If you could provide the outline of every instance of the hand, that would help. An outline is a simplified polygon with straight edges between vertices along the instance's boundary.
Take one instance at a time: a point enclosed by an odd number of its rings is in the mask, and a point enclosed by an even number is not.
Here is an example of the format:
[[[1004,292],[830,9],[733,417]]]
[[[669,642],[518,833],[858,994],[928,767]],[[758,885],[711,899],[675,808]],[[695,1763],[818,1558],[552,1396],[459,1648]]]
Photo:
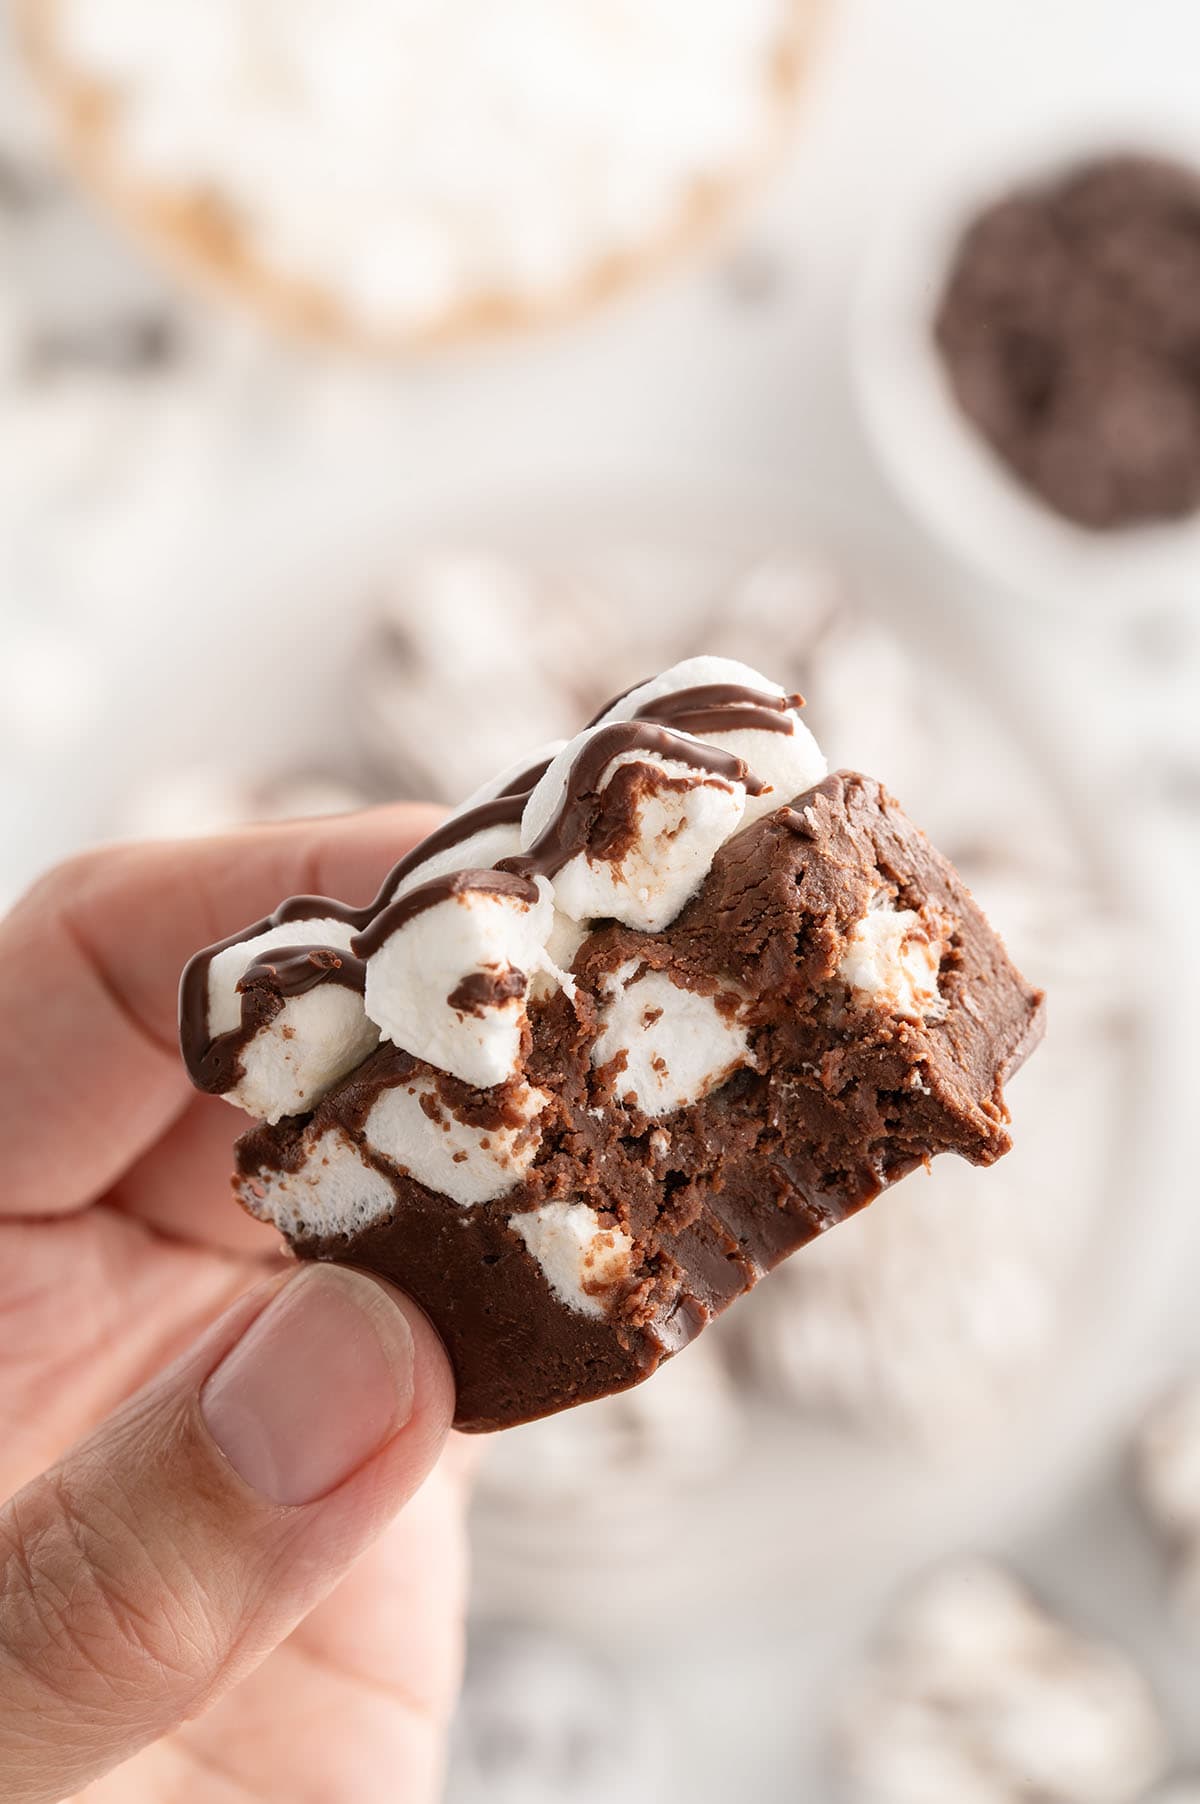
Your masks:
[[[461,1492],[454,1449],[437,1465],[453,1410],[452,1378],[441,1347],[419,1310],[366,1275],[286,1263],[273,1233],[240,1214],[229,1193],[230,1146],[243,1121],[225,1102],[191,1092],[175,1049],[175,992],[186,956],[302,891],[363,898],[432,821],[413,808],[249,832],[199,843],[109,849],[69,862],[38,885],[0,926],[0,1497],[12,1497],[0,1513],[0,1795],[10,1804],[78,1797],[90,1804],[384,1804],[426,1804],[438,1795],[445,1726],[457,1679],[463,1581]]]

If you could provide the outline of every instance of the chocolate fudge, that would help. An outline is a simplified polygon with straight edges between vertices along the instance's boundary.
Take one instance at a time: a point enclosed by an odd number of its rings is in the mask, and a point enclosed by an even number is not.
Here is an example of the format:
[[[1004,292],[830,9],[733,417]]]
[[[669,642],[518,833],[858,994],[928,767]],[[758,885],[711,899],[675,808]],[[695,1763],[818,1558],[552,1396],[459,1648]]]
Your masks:
[[[193,1078],[263,1118],[238,1142],[235,1190],[249,1211],[278,1225],[300,1258],[347,1261],[393,1280],[423,1305],[447,1346],[457,1379],[459,1428],[494,1430],[625,1388],[646,1377],[781,1260],[942,1151],[989,1165],[1010,1145],[1002,1087],[1041,1033],[1041,997],[1017,972],[956,874],[875,780],[849,771],[829,775],[790,695],[729,660],[696,659],[632,690],[568,745],[499,779],[403,860],[365,910],[305,897],[192,961],[182,984],[183,1045]]]

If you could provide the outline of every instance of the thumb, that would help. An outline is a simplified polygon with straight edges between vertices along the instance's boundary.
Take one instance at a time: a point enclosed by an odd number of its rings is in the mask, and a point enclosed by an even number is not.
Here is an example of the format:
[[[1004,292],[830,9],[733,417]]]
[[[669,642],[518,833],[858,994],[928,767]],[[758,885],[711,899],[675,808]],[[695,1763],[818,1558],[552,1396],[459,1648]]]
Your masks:
[[[420,1484],[437,1458],[453,1413],[452,1380],[441,1345],[417,1308],[376,1280],[344,1268],[310,1264],[289,1280],[241,1299],[190,1353],[0,1511],[0,1794],[8,1804],[47,1804],[69,1794],[202,1709],[286,1636]]]

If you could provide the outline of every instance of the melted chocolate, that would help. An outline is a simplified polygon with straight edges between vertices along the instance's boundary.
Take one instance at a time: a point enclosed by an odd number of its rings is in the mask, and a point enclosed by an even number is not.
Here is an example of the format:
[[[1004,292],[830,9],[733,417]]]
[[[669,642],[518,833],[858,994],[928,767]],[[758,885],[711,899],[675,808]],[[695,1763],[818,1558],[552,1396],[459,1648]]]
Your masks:
[[[737,684],[710,684],[686,688],[657,698],[636,711],[633,719],[654,721],[678,730],[699,735],[740,730],[766,731],[789,734],[793,731],[790,711],[803,705],[803,697],[798,694],[778,696]]]
[[[326,980],[361,989],[366,981],[361,966],[400,927],[422,911],[467,889],[513,895],[531,903],[538,898],[533,875],[550,876],[584,848],[601,811],[597,785],[610,760],[631,749],[647,750],[743,784],[754,795],[763,788],[742,760],[719,750],[684,741],[655,721],[640,718],[613,724],[596,734],[574,761],[559,810],[529,853],[501,861],[496,871],[464,870],[420,885],[395,900],[398,886],[428,861],[491,827],[519,824],[529,795],[552,761],[545,759],[515,777],[503,793],[445,821],[393,866],[374,901],[357,910],[323,897],[290,897],[270,915],[196,954],[185,967],[180,986],[180,1035],[184,1061],[194,1084],[219,1094],[232,1088],[241,1074],[241,1056],[250,1039],[278,1013],[284,998]],[[216,953],[291,921],[324,917],[344,921],[357,929],[350,956],[315,946],[282,947],[252,962],[238,987],[244,997],[239,1027],[214,1037],[208,1030],[208,970]],[[681,729],[729,730],[749,726],[776,731],[788,731],[785,710],[800,698],[776,698],[736,685],[707,685],[665,696],[644,711],[674,722]],[[313,962],[317,952],[329,952],[338,962]]]
[[[789,805],[778,809],[771,818],[778,824],[802,838],[811,839],[816,838],[816,831],[806,812],[798,810]]]
[[[538,874],[551,878],[586,847],[602,808],[600,782],[612,760],[631,751],[647,751],[740,784],[751,794],[761,794],[764,786],[750,771],[744,761],[727,752],[686,740],[665,728],[642,720],[615,722],[601,729],[584,745],[571,766],[561,802],[550,821],[526,854],[501,861],[497,869],[531,877]]]
[[[509,783],[500,793],[500,798],[519,798],[523,804],[532,790],[549,767],[552,759],[548,756],[523,772]]]
[[[297,896],[285,900],[269,915],[195,954],[184,968],[180,983],[179,1017],[182,1054],[190,1077],[199,1089],[218,1094],[231,1089],[241,1075],[241,1054],[253,1035],[272,1017],[265,1013],[264,992],[269,988],[281,1004],[283,996],[301,991],[284,987],[305,976],[301,989],[326,980],[361,989],[366,978],[358,973],[365,954],[336,953],[342,963],[315,974],[300,967],[269,984],[259,976],[251,984],[259,999],[251,1011],[244,1002],[240,1027],[214,1037],[208,1030],[208,970],[215,955],[229,947],[258,937],[274,927],[301,919],[332,918],[346,922],[361,932],[393,905],[391,900],[401,882],[430,858],[461,843],[484,828],[519,823],[528,794],[551,762],[546,758],[516,777],[503,794],[444,822],[393,866],[374,900],[355,909],[327,897]],[[238,987],[245,996],[249,977],[257,968],[278,967],[284,958],[326,949],[305,946],[272,950],[251,964]],[[419,908],[392,920],[379,941]]]
[[[451,1008],[462,1013],[482,1015],[511,998],[524,996],[527,985],[526,974],[511,967],[503,972],[474,972],[466,975],[446,999]]]
[[[448,873],[416,887],[381,909],[352,942],[352,949],[359,958],[368,959],[380,949],[389,937],[414,917],[434,906],[461,894],[472,892],[512,897],[530,904],[538,900],[538,891],[535,883],[524,875],[503,868],[493,869],[469,869]]]
[[[234,1086],[241,1074],[241,1055],[252,1036],[279,1011],[286,992],[276,984],[270,991],[263,981],[243,991],[242,1019],[239,1026],[213,1037],[208,1024],[208,973],[214,956],[232,946],[258,937],[275,927],[302,920],[336,919],[357,928],[364,927],[376,904],[354,909],[331,898],[305,895],[285,899],[273,913],[195,954],[185,966],[181,978],[179,1000],[180,1039],[183,1058],[192,1082],[203,1091],[220,1095]],[[284,954],[318,949],[313,946],[271,949],[254,963],[264,964]],[[333,948],[340,959],[348,955]],[[273,996],[274,1008],[266,1006]],[[329,980],[318,976],[314,981]]]
[[[267,988],[280,998],[303,994],[320,984],[326,982],[362,992],[365,986],[365,966],[362,960],[344,950],[322,945],[299,945],[270,948],[261,953],[248,965],[236,987],[239,994],[255,987]]]
[[[793,731],[788,713],[805,705],[803,696],[796,693],[782,697],[731,682],[693,686],[662,695],[639,708],[632,717],[700,735],[707,733],[740,730],[774,731],[787,734]],[[598,725],[611,710],[652,679],[643,679],[611,699],[587,724],[588,728]]]
[[[374,907],[376,911],[389,903],[400,883],[431,858],[462,843],[477,833],[493,827],[519,824],[529,793],[549,766],[550,760],[546,759],[517,776],[509,787],[499,795],[447,820],[422,840],[394,866],[384,884]]]

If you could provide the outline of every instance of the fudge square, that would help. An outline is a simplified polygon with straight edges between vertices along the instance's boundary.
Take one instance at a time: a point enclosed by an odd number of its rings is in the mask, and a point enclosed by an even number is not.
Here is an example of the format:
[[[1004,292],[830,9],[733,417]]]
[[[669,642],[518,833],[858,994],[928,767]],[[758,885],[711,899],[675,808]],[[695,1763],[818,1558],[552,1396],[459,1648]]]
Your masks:
[[[640,1382],[781,1260],[943,1151],[989,1165],[1010,1146],[1003,1087],[1041,1035],[1043,997],[1019,975],[960,879],[876,780],[848,771],[829,775],[793,695],[730,660],[694,659],[628,692],[570,742],[502,774],[401,861],[366,908],[304,896],[190,962],[180,994],[183,1047],[192,1077],[260,1118],[237,1144],[235,1190],[246,1209],[278,1226],[299,1258],[347,1261],[392,1280],[421,1303],[446,1343],[457,1377],[459,1428],[491,1431]]]

